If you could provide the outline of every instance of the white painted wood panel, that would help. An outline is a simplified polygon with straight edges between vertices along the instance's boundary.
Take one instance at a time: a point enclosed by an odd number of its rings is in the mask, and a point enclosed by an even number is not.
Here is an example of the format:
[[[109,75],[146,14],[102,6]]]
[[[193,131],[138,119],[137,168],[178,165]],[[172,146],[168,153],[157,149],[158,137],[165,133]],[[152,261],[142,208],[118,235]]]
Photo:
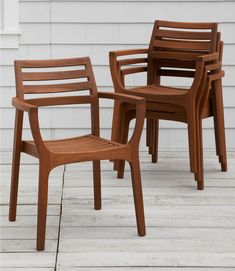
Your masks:
[[[90,1],[88,3],[84,2],[63,1],[57,2],[52,2],[52,22],[88,22],[86,23],[95,22],[99,23],[104,22],[130,22],[141,23],[152,22],[157,18],[161,19],[181,21],[183,20],[188,21],[198,21],[200,16],[200,21],[234,22],[234,17],[235,3],[233,2],[222,1],[218,2],[201,2],[197,1],[191,2],[167,2],[169,1],[143,2],[126,1],[116,2],[108,1],[104,2]],[[223,15],[221,14],[220,10],[224,10]]]
[[[149,42],[154,20],[151,23],[144,26],[136,24],[117,24],[109,23],[111,24],[103,23],[99,24],[95,23],[79,24],[81,23],[65,23],[67,22],[59,23],[21,23],[21,29],[25,34],[21,36],[20,40],[21,44],[51,44],[51,39],[55,44],[75,44],[79,43],[84,44],[120,44],[148,44]],[[234,44],[235,38],[230,34],[234,27],[234,23],[227,23],[225,24],[221,24],[219,29],[222,33],[222,37],[225,43]],[[104,29],[104,32],[100,33],[95,33],[91,34],[86,32],[87,28],[94,31]],[[35,29],[38,29],[39,32],[37,36],[33,35]],[[111,31],[112,27],[113,28],[119,31],[116,33]],[[76,34],[80,36],[72,36],[68,35],[68,32],[75,35]],[[50,40],[50,27],[54,32],[51,33],[51,38]],[[131,31],[131,34],[134,30],[135,35],[128,35]],[[120,28],[126,33],[121,33],[119,30]],[[105,35],[111,34],[110,39]],[[139,27],[140,29],[140,35],[137,33]],[[65,39],[60,35],[65,35]],[[45,30],[45,36],[42,35]],[[131,41],[133,36],[134,42]],[[147,36],[146,31],[148,34]]]
[[[235,131],[234,127],[235,87],[235,39],[233,34],[235,27],[234,13],[235,9],[235,1],[198,1],[194,0],[186,1],[177,0],[165,1],[154,0],[146,1],[133,0],[123,1],[83,1],[57,0],[53,1],[45,0],[19,0],[21,38],[19,49],[4,49],[0,52],[1,56],[0,70],[1,76],[0,106],[1,110],[1,145],[0,149],[11,149],[12,145],[13,122],[14,114],[11,104],[11,99],[15,94],[14,86],[13,59],[40,59],[82,56],[90,55],[94,66],[97,83],[101,90],[113,90],[108,65],[108,52],[112,50],[142,47],[146,47],[149,41],[154,19],[186,21],[217,21],[225,43],[224,52],[224,66],[226,73],[224,80],[224,99],[225,107],[229,107],[226,111],[227,143],[228,148],[235,148],[234,135]],[[74,117],[67,123],[59,122],[56,117],[56,113],[60,112],[75,115],[78,109],[56,109],[47,114],[42,113],[41,123],[43,128],[43,133],[47,138],[62,137],[66,135],[86,132],[87,118],[82,122],[78,122],[79,130],[76,129],[78,118]],[[187,148],[187,135],[183,124],[162,122],[161,127],[161,148]],[[214,149],[214,143],[211,139],[213,133],[210,121],[205,123],[205,147]],[[144,84],[145,80],[142,76],[130,76],[127,80],[127,85],[132,86]],[[109,136],[110,132],[107,128],[111,128],[107,118],[103,118],[102,123],[103,129],[102,133]],[[101,103],[102,115],[110,114],[110,103]],[[186,85],[184,81],[169,80],[165,84],[180,85]],[[140,148],[144,149],[145,142],[143,138]],[[25,133],[29,135],[27,127]]]

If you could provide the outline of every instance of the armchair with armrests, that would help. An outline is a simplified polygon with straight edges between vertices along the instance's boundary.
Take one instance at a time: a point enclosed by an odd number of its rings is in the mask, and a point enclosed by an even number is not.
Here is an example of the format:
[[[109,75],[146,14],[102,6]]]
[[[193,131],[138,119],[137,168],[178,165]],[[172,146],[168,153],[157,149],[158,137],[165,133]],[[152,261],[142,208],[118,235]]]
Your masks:
[[[125,159],[130,163],[132,176],[132,181],[136,215],[138,231],[139,236],[145,235],[145,225],[142,192],[138,152],[138,147],[144,121],[145,111],[145,102],[144,98],[121,94],[107,93],[97,92],[96,84],[90,60],[88,57],[81,58],[54,60],[33,60],[15,61],[15,66],[17,97],[13,98],[12,104],[16,109],[13,154],[11,186],[9,217],[9,221],[15,221],[17,204],[18,185],[20,162],[20,154],[23,152],[39,159],[38,221],[37,224],[37,250],[44,250],[45,242],[48,190],[49,175],[51,170],[60,165],[84,161],[93,161],[94,197],[94,209],[101,209],[101,189],[100,160],[111,159]],[[85,103],[90,104],[91,108],[91,133],[86,135],[58,140],[44,140],[41,135],[38,116],[38,107],[71,104],[83,104]],[[124,144],[109,140],[100,137],[99,116],[99,98],[112,99],[118,100],[122,104],[126,104],[131,103],[136,109],[136,127],[130,140]],[[78,92],[79,91],[88,90],[90,95],[49,97],[26,99],[26,94],[39,94],[48,93],[52,94],[66,92]],[[23,114],[28,113],[33,139],[32,141],[22,140]],[[46,83],[42,81],[50,81],[52,84]],[[57,70],[66,67],[66,70]],[[56,71],[49,70],[56,68]],[[65,84],[63,80],[67,80]]]

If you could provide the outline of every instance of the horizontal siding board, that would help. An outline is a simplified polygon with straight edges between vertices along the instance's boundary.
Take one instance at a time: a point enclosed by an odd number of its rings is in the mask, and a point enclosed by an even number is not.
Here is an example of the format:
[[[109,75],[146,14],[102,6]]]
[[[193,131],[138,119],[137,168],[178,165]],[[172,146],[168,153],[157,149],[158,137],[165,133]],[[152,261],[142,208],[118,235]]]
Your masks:
[[[114,22],[153,22],[156,18],[168,20],[185,21],[198,21],[198,14],[200,14],[200,21],[207,21],[230,22],[234,22],[234,17],[235,3],[231,2],[203,2],[197,1],[193,2],[164,2],[166,1],[158,2],[132,2],[126,1],[121,3],[112,1],[106,2],[52,2],[51,11],[51,16],[52,22],[109,22],[107,23]],[[221,15],[221,10],[225,11]]]
[[[19,9],[19,18],[20,22],[50,22],[50,1],[47,2],[43,1],[38,2],[32,1],[34,2],[20,2]]]
[[[65,22],[61,23],[21,23],[20,26],[22,33],[20,37],[20,43],[23,44],[75,44],[79,43],[86,44],[135,44],[148,44],[153,25],[153,21],[151,24],[138,24],[134,23],[130,24],[114,24],[110,22],[109,24],[99,23],[89,23],[91,24],[83,23],[82,24],[76,23],[68,23]],[[234,28],[234,23],[228,23],[219,25],[219,28],[222,33],[222,38],[225,43],[235,43],[235,37],[231,34]],[[51,29],[51,41],[50,38],[50,27]],[[37,35],[34,34],[37,29]],[[117,30],[112,32],[112,29]],[[98,30],[99,32],[94,32]]]
[[[20,44],[50,44],[51,39],[50,34],[50,23],[34,24],[26,24],[20,23],[20,28],[22,32],[22,33],[20,36]]]

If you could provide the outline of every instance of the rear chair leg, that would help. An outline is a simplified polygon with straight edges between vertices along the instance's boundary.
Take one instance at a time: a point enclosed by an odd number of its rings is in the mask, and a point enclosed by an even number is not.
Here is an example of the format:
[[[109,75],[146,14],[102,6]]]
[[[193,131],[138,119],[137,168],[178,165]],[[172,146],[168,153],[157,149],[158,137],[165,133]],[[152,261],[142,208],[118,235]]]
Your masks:
[[[148,122],[149,123],[147,128],[148,130],[147,129],[148,136],[149,140],[148,138],[149,144],[148,143],[149,150],[149,154],[152,154],[152,150],[153,138],[153,120],[151,119],[149,119]]]
[[[149,147],[150,145],[150,134],[149,130],[150,126],[150,119],[146,119],[146,146]]]
[[[142,190],[141,179],[139,162],[138,157],[137,159],[130,162],[131,171],[132,181],[133,191],[135,207],[136,219],[137,223],[138,233],[139,236],[143,236],[146,235],[145,222],[144,212],[143,199]]]
[[[153,121],[152,142],[153,140],[152,145],[152,163],[157,163],[158,159],[158,144],[159,128],[159,120],[157,119]]]
[[[94,208],[97,210],[101,209],[101,178],[100,165],[100,161],[93,161],[93,179],[94,185],[93,183],[94,191]]]

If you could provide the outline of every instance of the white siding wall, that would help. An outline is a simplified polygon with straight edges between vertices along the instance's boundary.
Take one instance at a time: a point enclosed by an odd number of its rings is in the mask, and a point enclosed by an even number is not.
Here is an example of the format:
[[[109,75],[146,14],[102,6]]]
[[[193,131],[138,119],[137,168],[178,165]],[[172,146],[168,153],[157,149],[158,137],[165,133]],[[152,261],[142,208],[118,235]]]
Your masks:
[[[223,83],[227,141],[228,148],[235,148],[235,14],[235,1],[183,1],[179,0],[165,1],[140,1],[136,0],[114,1],[42,0],[20,0],[20,26],[22,33],[20,37],[20,49],[2,49],[0,55],[0,67],[1,85],[0,97],[1,117],[0,121],[1,133],[1,149],[10,149],[12,144],[14,117],[14,111],[11,105],[11,98],[15,95],[13,65],[13,59],[39,59],[87,56],[91,57],[99,89],[112,91],[112,84],[108,64],[108,54],[110,50],[139,47],[144,49],[149,41],[154,20],[158,19],[182,21],[212,21],[219,22],[219,28],[222,33],[222,37],[225,43],[224,54],[224,67],[226,74]],[[41,110],[41,126],[46,137],[52,138],[83,133],[90,127],[87,107],[78,108],[74,107],[67,107],[50,109],[46,108]],[[160,135],[160,148],[187,148],[187,133],[185,124],[162,121]],[[105,101],[102,105],[101,123],[103,135],[110,136],[111,118],[111,110],[112,104]],[[211,119],[204,121],[205,148],[214,148],[213,126]],[[144,80],[142,76],[129,77],[128,86],[143,84]],[[170,84],[183,85],[186,83],[170,80]],[[30,135],[27,120],[25,126],[25,134]],[[142,147],[144,148],[144,137]]]

